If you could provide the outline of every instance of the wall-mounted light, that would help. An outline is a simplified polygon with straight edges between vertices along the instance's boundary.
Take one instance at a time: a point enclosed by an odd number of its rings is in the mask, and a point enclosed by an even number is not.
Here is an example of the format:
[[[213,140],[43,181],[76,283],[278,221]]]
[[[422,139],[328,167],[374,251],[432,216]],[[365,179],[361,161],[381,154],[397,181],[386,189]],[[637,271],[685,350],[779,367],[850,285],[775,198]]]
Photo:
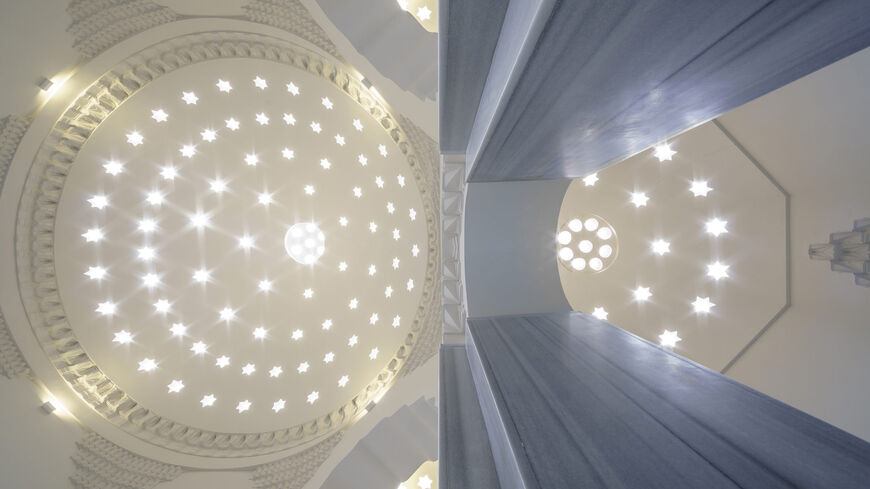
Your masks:
[[[46,92],[48,92],[54,84],[51,80],[45,77],[41,77],[36,81],[36,85],[42,90]]]
[[[47,414],[51,414],[57,409],[55,405],[50,401],[46,401],[39,407]]]

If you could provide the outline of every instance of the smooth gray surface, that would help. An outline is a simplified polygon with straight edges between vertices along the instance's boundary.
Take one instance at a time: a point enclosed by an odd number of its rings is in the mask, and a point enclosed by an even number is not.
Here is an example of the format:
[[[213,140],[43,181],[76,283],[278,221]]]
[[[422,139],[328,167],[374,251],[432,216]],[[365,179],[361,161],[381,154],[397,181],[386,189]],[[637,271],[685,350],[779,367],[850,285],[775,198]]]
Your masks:
[[[469,137],[489,70],[495,48],[508,5],[508,0],[439,0],[439,125],[440,149],[442,153],[465,153]]]
[[[629,0],[598,1],[593,0],[558,1],[534,49],[504,110],[476,155],[469,155],[471,182],[580,177],[617,162],[664,139],[724,113],[785,84],[870,45],[870,2],[863,0],[775,0],[764,2],[754,0],[712,1],[651,0],[640,2]]]
[[[444,489],[499,489],[499,482],[483,417],[471,373],[465,347],[461,345],[442,345],[440,352],[439,431],[439,488]]]
[[[569,180],[467,184],[464,223],[464,258],[468,313],[469,317],[562,311],[570,311],[571,307],[564,295],[557,268],[555,248],[555,238],[558,215]]]
[[[584,487],[629,489],[730,488],[754,489],[815,488],[859,489],[868,487],[870,476],[870,444],[791,407],[586,314],[575,312],[469,320],[469,332],[508,439],[509,450],[531,470],[521,472],[525,488],[565,488]],[[477,389],[488,388],[475,378]]]

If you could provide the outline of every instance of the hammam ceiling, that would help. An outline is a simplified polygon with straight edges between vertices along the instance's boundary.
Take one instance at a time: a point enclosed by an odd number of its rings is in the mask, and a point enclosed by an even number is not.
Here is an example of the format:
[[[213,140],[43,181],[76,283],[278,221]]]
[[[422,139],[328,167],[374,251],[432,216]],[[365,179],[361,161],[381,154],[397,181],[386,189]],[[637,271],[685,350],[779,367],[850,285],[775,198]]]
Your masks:
[[[8,370],[27,370],[84,425],[118,446],[160,460],[200,467],[246,467],[290,457],[311,475],[345,433],[399,379],[433,356],[438,340],[438,190],[434,143],[349,67],[310,16],[291,16],[293,27],[284,31],[237,20],[186,20],[177,26],[165,15],[140,17],[120,3],[114,11],[129,13],[128,31],[76,36],[95,53],[32,118],[7,119],[4,141],[19,144],[3,186],[3,287],[21,295],[4,294],[1,308],[13,340],[3,347],[20,349],[26,368]],[[271,7],[289,14],[304,7],[287,1]]]

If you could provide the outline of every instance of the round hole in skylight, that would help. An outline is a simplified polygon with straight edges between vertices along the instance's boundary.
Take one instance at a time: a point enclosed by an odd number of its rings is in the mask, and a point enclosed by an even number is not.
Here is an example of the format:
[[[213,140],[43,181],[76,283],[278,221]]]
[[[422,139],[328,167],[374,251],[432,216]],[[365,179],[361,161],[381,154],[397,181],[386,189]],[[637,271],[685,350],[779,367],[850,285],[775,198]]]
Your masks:
[[[588,214],[575,217],[567,221],[557,231],[557,254],[560,265],[568,270],[589,273],[597,273],[605,270],[613,264],[617,257],[618,243],[616,235],[612,225],[600,216]]]

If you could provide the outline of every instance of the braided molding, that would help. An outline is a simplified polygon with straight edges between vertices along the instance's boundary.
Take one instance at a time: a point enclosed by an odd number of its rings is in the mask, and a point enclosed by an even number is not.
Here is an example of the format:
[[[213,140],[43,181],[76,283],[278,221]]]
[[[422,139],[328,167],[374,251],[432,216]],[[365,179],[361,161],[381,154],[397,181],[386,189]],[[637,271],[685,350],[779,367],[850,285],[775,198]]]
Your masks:
[[[316,471],[323,463],[343,436],[344,432],[339,431],[305,451],[274,462],[261,465],[255,469],[252,477],[254,488],[259,489],[298,489],[303,487],[313,476]]]
[[[338,59],[343,60],[336,47],[322,28],[316,22],[299,0],[253,0],[243,7],[247,20],[276,27],[291,33],[317,46]]]
[[[419,158],[413,144],[384,104],[370,94],[357,78],[316,53],[285,41],[254,34],[234,32],[214,32],[177,37],[148,48],[109,71],[83,92],[69,107],[53,127],[36,156],[26,184],[19,212],[16,234],[19,285],[30,324],[51,362],[69,385],[97,412],[114,425],[150,443],[180,452],[213,457],[235,457],[267,454],[298,447],[324,437],[354,421],[368,402],[386,390],[394,383],[425,329],[438,328],[438,322],[427,321],[431,307],[436,301],[435,288],[439,280],[437,204],[437,183],[431,180],[433,161]],[[93,132],[120,104],[154,79],[187,65],[220,58],[253,58],[273,61],[307,71],[334,85],[360,104],[387,132],[405,156],[422,196],[428,235],[427,271],[420,305],[405,341],[384,369],[363,389],[342,406],[309,422],[277,431],[254,433],[220,433],[190,427],[159,415],[129,396],[101,371],[79,343],[67,319],[58,291],[54,263],[54,223],[57,207],[67,174],[79,151]]]
[[[2,191],[8,169],[14,156],[20,142],[30,124],[30,119],[20,116],[14,115],[10,115],[0,120],[0,193]]]
[[[71,457],[75,467],[74,474],[69,478],[75,489],[150,489],[160,483],[173,480],[183,473],[182,467],[158,462],[132,453],[108,441],[97,434],[92,433],[76,443],[76,450]]]
[[[73,21],[67,31],[74,37],[73,47],[87,57],[92,57],[130,37],[149,28],[176,20],[177,14],[169,8],[157,4],[149,0],[72,0],[66,9]]]

